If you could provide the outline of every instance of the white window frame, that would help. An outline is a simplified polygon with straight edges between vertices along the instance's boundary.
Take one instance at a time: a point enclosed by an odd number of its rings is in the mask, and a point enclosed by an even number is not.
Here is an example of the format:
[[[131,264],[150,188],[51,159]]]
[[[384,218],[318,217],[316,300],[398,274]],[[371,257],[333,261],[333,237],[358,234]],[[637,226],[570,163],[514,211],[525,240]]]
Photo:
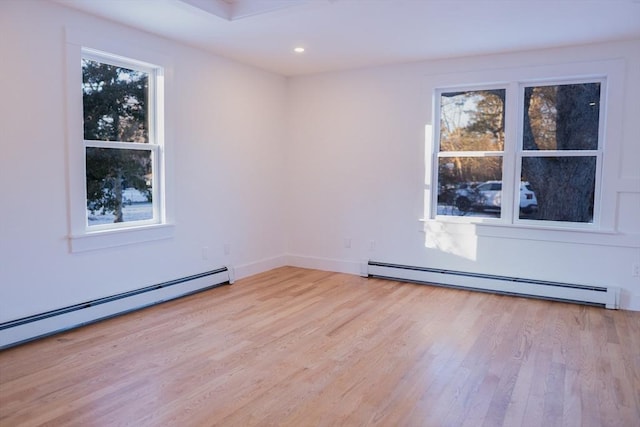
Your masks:
[[[87,232],[105,230],[112,230],[164,223],[164,209],[162,209],[162,175],[163,155],[162,146],[164,139],[162,130],[158,123],[163,123],[163,71],[161,67],[121,57],[87,48],[81,48],[82,58],[101,63],[143,72],[148,75],[148,97],[147,101],[148,139],[147,143],[136,143],[119,141],[83,140],[86,154],[86,148],[96,148],[150,151],[152,156],[153,183],[152,190],[152,218],[147,220],[96,225],[87,225]]]
[[[505,112],[508,111],[507,105],[510,101],[508,95],[509,91],[508,84],[489,84],[485,85],[457,86],[444,87],[435,89],[433,97],[434,99],[434,110],[433,129],[435,145],[432,166],[433,174],[432,178],[434,195],[432,200],[431,213],[431,218],[450,218],[454,221],[458,220],[454,218],[464,218],[463,222],[502,222],[503,214],[500,218],[484,217],[467,218],[460,216],[437,215],[438,168],[439,159],[450,157],[498,157],[502,159],[502,170],[503,192],[506,184],[509,188],[510,185],[506,183],[505,176],[508,149],[507,145],[512,133],[512,129],[508,127],[508,121],[505,115],[504,132],[504,138],[505,138],[503,150],[490,151],[486,150],[478,151],[440,151],[441,117],[441,97],[442,93],[475,91],[505,89]],[[506,206],[510,206],[510,201],[507,201]]]
[[[523,158],[530,157],[595,157],[596,159],[593,217],[592,222],[588,223],[519,219],[519,204],[514,206],[512,212],[513,223],[517,223],[547,225],[563,227],[570,227],[580,229],[599,228],[600,220],[600,214],[602,207],[601,200],[603,156],[604,150],[604,129],[605,123],[604,118],[607,113],[606,103],[602,101],[606,99],[607,83],[606,77],[598,78],[553,80],[520,82],[518,92],[518,134],[516,142],[515,159],[515,177],[521,176]],[[584,83],[600,83],[598,138],[597,150],[525,150],[523,146],[524,114],[524,91],[528,87],[581,84]],[[516,189],[515,198],[519,198],[518,189]]]
[[[166,57],[138,48],[127,40],[103,39],[88,33],[66,27],[67,125],[67,154],[69,229],[69,243],[71,252],[81,252],[169,238],[173,236],[174,230],[170,199],[170,152],[165,135],[164,105],[166,100],[165,89],[165,77],[170,64]],[[145,72],[149,74],[149,143],[84,140],[83,117],[83,103],[81,62],[83,58]],[[153,204],[153,218],[148,220],[88,226],[86,199],[86,147],[150,150],[152,154],[153,180],[152,192]]]
[[[564,63],[553,65],[495,69],[483,69],[478,71],[428,75],[426,90],[432,100],[431,111],[432,122],[426,124],[425,147],[425,168],[424,217],[421,221],[425,232],[431,232],[435,229],[468,232],[481,236],[553,241],[603,242],[616,235],[617,184],[620,179],[617,175],[617,163],[619,162],[623,107],[620,102],[612,103],[611,99],[624,99],[624,78],[626,65],[624,60],[602,60],[587,62]],[[601,82],[599,137],[593,223],[580,223],[519,219],[518,211],[519,189],[514,187],[521,170],[521,158],[534,153],[524,153],[521,147],[523,115],[523,108],[518,101],[526,86],[573,83]],[[439,93],[454,90],[474,90],[498,87],[507,87],[505,106],[505,142],[503,164],[503,192],[513,195],[502,204],[502,218],[489,218],[437,215],[437,166],[440,111],[439,113]],[[576,155],[593,155],[585,152]]]

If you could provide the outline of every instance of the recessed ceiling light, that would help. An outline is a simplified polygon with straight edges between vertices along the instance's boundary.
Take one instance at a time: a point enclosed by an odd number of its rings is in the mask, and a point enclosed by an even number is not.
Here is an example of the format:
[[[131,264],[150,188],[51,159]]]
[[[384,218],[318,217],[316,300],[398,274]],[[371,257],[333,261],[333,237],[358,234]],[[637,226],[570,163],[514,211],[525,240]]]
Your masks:
[[[305,52],[305,48],[303,47],[295,47],[294,50],[295,53],[301,53]]]

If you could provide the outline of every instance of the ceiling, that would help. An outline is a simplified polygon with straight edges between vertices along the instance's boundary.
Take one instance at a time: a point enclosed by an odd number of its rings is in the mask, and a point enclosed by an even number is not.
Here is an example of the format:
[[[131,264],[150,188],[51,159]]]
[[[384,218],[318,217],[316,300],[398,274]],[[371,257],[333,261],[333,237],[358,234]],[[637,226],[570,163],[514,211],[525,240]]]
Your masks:
[[[152,33],[180,41],[232,59],[286,76],[291,76],[402,62],[563,46],[635,38],[640,38],[640,0],[53,0],[59,3]],[[305,47],[306,51],[300,55],[293,52],[295,46]]]

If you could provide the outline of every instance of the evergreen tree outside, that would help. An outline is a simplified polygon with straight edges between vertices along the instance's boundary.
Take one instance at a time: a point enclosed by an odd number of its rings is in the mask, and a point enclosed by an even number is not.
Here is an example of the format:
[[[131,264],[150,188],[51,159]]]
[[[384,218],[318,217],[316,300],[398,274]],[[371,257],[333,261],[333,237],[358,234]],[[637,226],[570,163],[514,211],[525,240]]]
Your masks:
[[[108,64],[86,58],[82,60],[84,138],[86,142],[86,176],[87,210],[93,214],[113,214],[115,223],[124,222],[123,209],[127,201],[123,193],[126,188],[134,189],[145,196],[148,202],[152,201],[151,181],[152,177],[152,150],[142,148],[149,143],[149,107],[148,103],[149,79],[148,73]],[[91,146],[93,141],[105,141],[142,144],[140,149],[110,147]],[[151,210],[147,219],[152,217]]]

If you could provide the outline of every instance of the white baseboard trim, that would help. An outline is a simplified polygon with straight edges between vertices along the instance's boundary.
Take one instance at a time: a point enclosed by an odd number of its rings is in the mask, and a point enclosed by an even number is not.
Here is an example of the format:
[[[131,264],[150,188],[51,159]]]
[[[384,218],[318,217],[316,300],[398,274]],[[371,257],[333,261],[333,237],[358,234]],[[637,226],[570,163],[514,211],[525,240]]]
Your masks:
[[[627,290],[623,290],[621,297],[621,301],[620,308],[624,310],[633,311],[640,311],[640,295],[629,294]]]
[[[287,265],[296,267],[313,269],[358,275],[361,274],[361,267],[362,261],[350,261],[334,259],[297,255],[289,254],[287,257]]]
[[[0,323],[0,349],[5,348],[53,334],[133,311],[194,293],[230,282],[228,267],[166,282],[127,292],[62,308],[16,320]]]
[[[285,254],[278,256],[267,258],[255,262],[239,265],[234,265],[233,270],[236,280],[247,277],[281,267],[289,265],[287,262],[288,258]]]
[[[367,261],[352,261],[290,254],[286,254],[236,266],[227,266],[221,270],[174,281],[177,283],[167,282],[152,290],[132,294],[122,298],[117,296],[106,298],[110,301],[98,301],[82,307],[70,307],[49,313],[44,313],[40,316],[31,316],[35,319],[20,319],[0,324],[0,349],[12,346],[16,344],[121,314],[192,293],[226,282],[232,283],[237,279],[248,277],[280,267],[289,266],[356,275],[368,276]],[[620,300],[620,309],[640,312],[640,295],[622,289]]]
[[[530,278],[500,276],[489,274],[450,270],[437,269],[426,267],[393,264],[375,261],[368,261],[368,275],[371,276],[418,283],[429,284],[496,293],[554,300],[600,306],[612,309],[620,309],[620,300],[621,288],[613,286],[599,286],[547,281]]]

